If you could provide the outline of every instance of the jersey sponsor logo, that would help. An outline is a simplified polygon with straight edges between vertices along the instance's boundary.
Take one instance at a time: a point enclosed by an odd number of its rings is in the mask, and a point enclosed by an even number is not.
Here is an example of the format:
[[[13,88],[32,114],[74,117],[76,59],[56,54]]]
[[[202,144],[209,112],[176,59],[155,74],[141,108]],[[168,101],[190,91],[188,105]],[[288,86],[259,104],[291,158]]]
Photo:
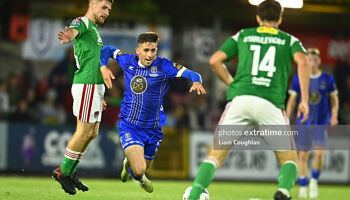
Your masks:
[[[267,33],[276,35],[278,34],[278,30],[274,28],[270,27],[266,27],[262,26],[264,27],[259,27],[257,30],[258,33]]]
[[[320,95],[319,91],[311,91],[309,95],[309,101],[311,105],[315,105],[319,103],[321,99],[321,93]]]
[[[262,77],[253,77],[252,80],[252,84],[257,85],[261,85],[266,87],[270,87],[271,79]]]
[[[172,65],[174,65],[172,66],[179,70],[182,68],[182,65],[178,64],[174,62],[173,63]]]
[[[149,74],[150,77],[158,77],[158,74]]]
[[[146,91],[147,87],[147,81],[145,77],[141,76],[138,75],[138,76],[133,77],[130,83],[130,87],[132,91],[136,94],[141,94]]]

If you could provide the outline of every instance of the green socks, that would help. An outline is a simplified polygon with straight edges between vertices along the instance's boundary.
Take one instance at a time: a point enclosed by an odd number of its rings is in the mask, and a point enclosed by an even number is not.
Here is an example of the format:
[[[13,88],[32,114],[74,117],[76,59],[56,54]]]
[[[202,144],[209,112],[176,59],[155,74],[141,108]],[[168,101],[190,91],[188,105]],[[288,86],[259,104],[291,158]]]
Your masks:
[[[278,177],[278,181],[279,189],[285,189],[289,191],[292,187],[297,179],[297,167],[295,163],[291,161],[287,161],[281,166]]]
[[[62,163],[61,164],[61,172],[64,176],[68,176],[74,173],[75,173],[77,167],[79,163],[82,158],[84,153],[78,152],[73,151],[67,148],[66,149],[66,150],[64,158]]]
[[[216,167],[214,163],[208,161],[204,161],[201,165],[199,169],[198,173],[193,183],[191,191],[189,196],[189,200],[195,200],[199,199],[200,195],[204,190],[204,189],[208,187],[212,180],[214,176],[216,169]],[[281,166],[278,177],[279,190],[280,189],[289,191],[291,189],[295,182],[297,178],[297,168],[295,163],[290,161],[285,163]]]
[[[201,165],[199,169],[198,173],[193,183],[191,191],[189,196],[189,200],[195,200],[199,199],[200,195],[204,190],[204,189],[208,187],[212,180],[214,176],[216,169],[216,167],[214,163],[208,161],[204,161]]]
[[[75,173],[79,163],[80,163],[81,158],[82,159],[85,152],[81,152],[78,156],[78,157],[72,168],[71,174],[74,174]]]
[[[73,160],[65,156],[62,163],[61,164],[61,172],[64,176],[68,176],[72,173],[69,172],[71,172],[74,165],[76,161],[77,160]]]

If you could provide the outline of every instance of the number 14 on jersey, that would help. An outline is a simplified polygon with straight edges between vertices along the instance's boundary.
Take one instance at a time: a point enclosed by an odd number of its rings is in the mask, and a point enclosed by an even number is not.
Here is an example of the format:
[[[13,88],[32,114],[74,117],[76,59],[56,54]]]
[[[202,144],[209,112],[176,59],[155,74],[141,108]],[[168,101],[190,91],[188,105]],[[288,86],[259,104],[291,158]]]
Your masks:
[[[273,73],[276,71],[275,62],[276,47],[274,46],[270,46],[260,63],[260,58],[261,46],[259,45],[250,45],[250,50],[252,50],[254,52],[253,57],[252,70],[252,74],[253,76],[257,76],[258,75],[258,71],[264,71],[268,72],[267,75],[269,77],[273,77]]]

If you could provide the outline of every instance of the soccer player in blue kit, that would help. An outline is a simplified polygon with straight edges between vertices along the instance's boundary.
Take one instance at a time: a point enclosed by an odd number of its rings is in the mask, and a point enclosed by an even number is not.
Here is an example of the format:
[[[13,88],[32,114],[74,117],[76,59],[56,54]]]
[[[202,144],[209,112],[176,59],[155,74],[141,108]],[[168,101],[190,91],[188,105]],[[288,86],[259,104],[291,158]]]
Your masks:
[[[109,58],[114,58],[121,67],[124,73],[125,85],[125,90],[121,108],[120,119],[118,126],[119,137],[126,156],[123,162],[123,168],[120,179],[124,182],[132,178],[140,182],[141,187],[149,193],[153,192],[153,188],[152,184],[144,174],[150,166],[160,145],[163,134],[161,128],[165,123],[165,114],[162,105],[165,93],[169,85],[169,81],[175,78],[183,77],[192,81],[194,83],[188,92],[196,91],[198,95],[207,93],[201,84],[201,77],[198,73],[194,72],[179,64],[172,62],[165,58],[157,57],[157,47],[159,40],[159,35],[154,32],[146,32],[139,35],[138,40],[138,45],[136,48],[136,54],[129,54],[111,46],[104,46],[101,51],[101,67],[106,67]],[[111,84],[111,80],[105,80],[106,84]],[[114,78],[112,74],[109,78]]]
[[[332,75],[325,73],[320,70],[321,61],[319,49],[311,48],[307,51],[307,57],[309,64],[310,76],[309,97],[309,118],[303,125],[336,125],[338,122],[337,118],[338,114],[338,97],[334,79]],[[326,144],[327,132],[324,126],[319,126],[307,131],[300,133],[295,139],[298,151],[298,167],[299,171],[298,176],[298,180],[300,185],[299,198],[307,198],[308,170],[307,164],[309,157],[309,152],[312,148],[314,144],[314,159],[312,164],[310,184],[309,185],[309,198],[318,198],[318,186],[317,182],[323,166],[323,160],[324,148]],[[292,89],[289,90],[290,96],[287,103],[287,116],[290,118],[298,96],[300,96],[300,88],[298,78],[296,75],[293,80]],[[300,125],[301,116],[296,123]],[[305,127],[305,129],[311,129],[306,127]]]

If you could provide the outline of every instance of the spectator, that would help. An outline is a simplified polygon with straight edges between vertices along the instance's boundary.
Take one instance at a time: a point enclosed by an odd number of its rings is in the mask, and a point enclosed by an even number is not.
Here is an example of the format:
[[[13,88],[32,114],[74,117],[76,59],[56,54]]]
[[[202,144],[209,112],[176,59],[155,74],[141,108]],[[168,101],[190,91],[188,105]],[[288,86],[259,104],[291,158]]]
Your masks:
[[[170,114],[173,121],[174,122],[169,121],[169,123],[173,123],[174,124],[176,128],[182,129],[184,128],[188,129],[189,127],[189,118],[187,110],[188,110],[184,104],[180,104],[174,107],[170,110]]]
[[[50,88],[47,92],[45,101],[38,107],[40,107],[41,115],[42,116],[41,121],[43,124],[50,125],[64,124],[66,120],[66,114],[62,106],[57,103],[57,93],[54,89]]]
[[[23,99],[20,99],[15,110],[15,112],[10,115],[10,121],[25,122],[32,122],[32,119],[28,111],[28,106],[27,102],[25,98],[21,98]]]
[[[207,114],[209,110],[208,105],[206,102],[206,100],[205,96],[196,96],[194,101],[192,105],[192,107],[189,111],[189,115],[190,129],[205,130],[210,129],[211,123],[211,116]]]
[[[39,101],[38,103],[37,95],[35,89],[31,88],[26,92],[26,98],[28,109],[28,113],[30,116],[33,122],[35,122],[39,123],[41,118],[41,113],[39,111],[39,106],[38,108]]]
[[[57,101],[62,102],[64,102],[68,92],[70,96],[71,94],[71,90],[70,90],[73,80],[74,72],[76,68],[75,65],[74,56],[74,52],[73,48],[69,48],[66,52],[66,56],[65,57],[51,72],[48,78],[48,86],[52,88],[55,88],[57,92]],[[72,103],[68,105],[71,107]]]
[[[2,120],[6,119],[7,115],[9,111],[10,106],[9,103],[9,96],[6,90],[6,83],[2,80],[0,80],[0,120]]]
[[[339,115],[340,119],[340,124],[349,124],[350,122],[350,70],[350,48],[345,55],[343,62],[336,67],[335,76],[335,80],[336,80],[339,92],[340,107],[340,111]]]
[[[48,79],[49,79],[49,83],[50,87],[57,85],[60,82],[61,76],[65,76],[67,81],[66,83],[70,85],[71,85],[73,81],[74,71],[76,70],[74,56],[74,49],[72,48],[68,48],[70,49],[67,49],[65,57],[51,72]]]
[[[10,73],[9,77],[8,78],[7,88],[7,92],[9,96],[10,112],[14,112],[16,109],[16,107],[20,99],[20,96],[21,92],[19,86],[18,75],[17,75],[14,73]]]
[[[25,68],[23,69],[18,77],[18,87],[22,93],[24,93],[30,89],[35,88],[36,88],[37,82],[37,74],[35,66],[30,60],[26,60],[24,61],[25,65]]]

